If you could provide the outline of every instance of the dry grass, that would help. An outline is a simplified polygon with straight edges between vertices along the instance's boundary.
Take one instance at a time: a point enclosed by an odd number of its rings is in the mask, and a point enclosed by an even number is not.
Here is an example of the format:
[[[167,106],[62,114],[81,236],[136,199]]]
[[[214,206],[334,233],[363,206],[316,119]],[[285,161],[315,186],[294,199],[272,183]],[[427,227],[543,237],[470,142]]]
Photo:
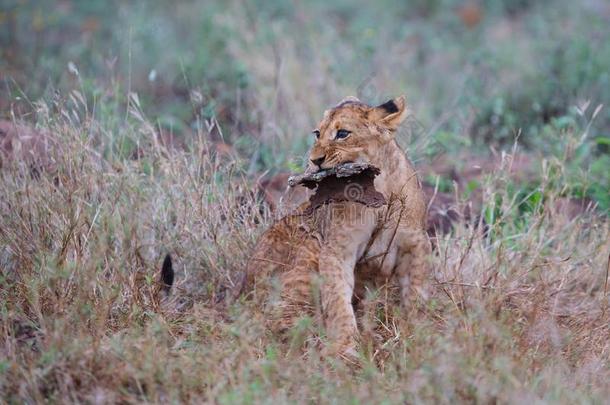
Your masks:
[[[356,371],[333,359],[320,357],[318,342],[324,335],[310,319],[300,322],[286,342],[266,331],[261,309],[264,303],[244,299],[228,308],[214,304],[216,296],[243,268],[256,237],[272,219],[252,195],[253,181],[243,176],[243,163],[237,159],[212,153],[201,129],[186,151],[167,150],[156,141],[153,127],[141,116],[115,135],[82,111],[72,114],[43,114],[42,124],[52,136],[44,169],[17,160],[5,163],[1,169],[0,222],[0,396],[7,402],[107,403],[174,402],[262,403],[283,402],[343,403],[466,402],[605,402],[610,396],[610,313],[607,284],[610,243],[608,218],[589,212],[572,219],[557,210],[554,200],[562,193],[552,185],[562,183],[561,162],[547,161],[541,170],[545,198],[528,212],[521,212],[513,194],[509,194],[503,165],[487,179],[483,193],[487,208],[487,230],[458,223],[453,234],[441,237],[431,263],[435,270],[433,299],[410,314],[401,313],[383,291],[371,292],[362,315],[362,367]],[[178,280],[171,299],[160,299],[152,293],[164,253],[172,252]],[[120,147],[111,143],[124,136],[139,144],[139,158],[120,158]]]
[[[124,2],[113,7],[99,1],[19,2],[4,12],[5,23],[0,114],[3,119],[37,121],[39,131],[23,142],[8,141],[14,134],[0,121],[0,403],[305,403],[606,403],[610,397],[610,225],[607,214],[607,156],[608,100],[608,8],[603,0],[581,2],[444,2],[316,2],[286,6],[287,2],[194,1],[174,3]],[[321,357],[325,333],[313,319],[302,319],[285,340],[266,329],[264,294],[252,294],[229,306],[218,303],[243,269],[256,239],[273,217],[256,197],[256,184],[262,171],[281,172],[300,167],[308,133],[327,107],[350,93],[375,104],[404,91],[416,116],[400,134],[420,168],[443,152],[449,166],[438,177],[439,198],[454,204],[448,190],[455,179],[459,197],[474,184],[469,201],[454,202],[467,218],[480,218],[480,227],[457,222],[451,234],[439,235],[432,260],[432,300],[406,315],[394,302],[392,288],[371,291],[360,313],[362,367],[354,370],[334,359]],[[157,277],[165,253],[171,252],[177,277],[171,297],[158,297]],[[524,164],[501,152],[519,131],[528,150]],[[600,210],[570,209],[571,195],[600,203]],[[425,180],[434,178],[432,170],[422,169]],[[465,172],[478,165],[476,176]],[[490,150],[498,159],[490,165]]]

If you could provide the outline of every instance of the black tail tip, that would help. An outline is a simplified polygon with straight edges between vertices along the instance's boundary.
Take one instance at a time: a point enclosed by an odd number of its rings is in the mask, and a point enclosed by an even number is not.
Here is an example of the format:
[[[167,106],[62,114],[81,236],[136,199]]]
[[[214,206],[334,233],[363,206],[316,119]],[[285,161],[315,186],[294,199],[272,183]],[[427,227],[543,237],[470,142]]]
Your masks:
[[[163,290],[168,293],[169,293],[174,281],[174,272],[173,268],[172,261],[170,254],[167,254],[164,259],[161,271],[161,282],[163,286]]]

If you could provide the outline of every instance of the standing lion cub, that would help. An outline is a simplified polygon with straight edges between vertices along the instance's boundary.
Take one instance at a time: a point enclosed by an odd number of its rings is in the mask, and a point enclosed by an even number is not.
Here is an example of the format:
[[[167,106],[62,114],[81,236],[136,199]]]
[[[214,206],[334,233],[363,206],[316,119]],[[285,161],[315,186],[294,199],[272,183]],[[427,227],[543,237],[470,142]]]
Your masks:
[[[374,180],[374,188],[383,195],[387,203],[377,208],[353,201],[334,202],[308,210],[308,203],[304,203],[294,212],[278,221],[264,233],[256,247],[247,269],[248,278],[255,281],[266,274],[279,276],[281,290],[279,302],[274,305],[274,325],[279,329],[289,328],[298,316],[313,310],[318,299],[312,287],[315,278],[320,277],[319,288],[322,314],[332,351],[344,355],[352,355],[356,349],[359,335],[352,300],[361,293],[366,283],[378,283],[396,277],[400,286],[402,303],[406,307],[419,295],[425,298],[424,282],[427,276],[427,257],[432,249],[425,230],[426,216],[425,198],[414,168],[394,138],[397,128],[407,116],[406,99],[402,96],[375,107],[368,106],[352,96],[326,112],[314,133],[316,140],[310,154],[308,172],[331,168],[348,162],[370,164],[381,170]]]

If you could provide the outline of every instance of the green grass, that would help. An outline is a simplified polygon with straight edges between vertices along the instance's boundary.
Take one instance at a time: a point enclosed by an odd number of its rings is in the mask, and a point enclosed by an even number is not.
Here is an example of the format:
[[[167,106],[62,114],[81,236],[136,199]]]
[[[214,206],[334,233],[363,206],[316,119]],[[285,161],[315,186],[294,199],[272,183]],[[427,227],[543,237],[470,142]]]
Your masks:
[[[1,114],[7,117],[33,114],[32,103],[41,98],[64,103],[70,91],[77,90],[85,96],[99,121],[114,122],[125,113],[128,92],[137,92],[143,110],[151,122],[187,141],[205,119],[217,119],[220,130],[211,135],[235,145],[249,159],[250,172],[286,169],[308,149],[307,135],[325,108],[351,93],[372,104],[405,92],[418,122],[405,135],[413,142],[415,160],[465,148],[489,155],[489,148],[509,148],[518,134],[521,146],[549,155],[564,131],[580,132],[589,125],[587,150],[576,166],[589,171],[589,182],[598,184],[574,192],[594,198],[605,211],[610,207],[609,182],[605,169],[609,153],[610,109],[603,108],[591,119],[598,105],[610,106],[610,35],[607,6],[600,0],[583,5],[563,0],[537,2],[486,0],[477,5],[481,20],[471,27],[463,22],[461,1],[359,3],[312,1],[306,7],[281,1],[213,2],[190,0],[173,6],[163,2],[65,1],[58,7],[55,1],[8,1],[0,14],[3,81],[0,92]]]

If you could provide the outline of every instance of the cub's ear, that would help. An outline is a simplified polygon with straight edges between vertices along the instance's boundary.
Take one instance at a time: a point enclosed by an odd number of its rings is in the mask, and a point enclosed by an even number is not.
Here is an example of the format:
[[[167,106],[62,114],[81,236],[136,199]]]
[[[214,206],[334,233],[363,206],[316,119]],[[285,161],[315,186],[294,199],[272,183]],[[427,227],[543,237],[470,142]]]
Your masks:
[[[327,118],[330,114],[333,109],[339,108],[345,106],[349,104],[364,104],[357,97],[351,96],[347,96],[338,103],[332,108],[324,112],[324,118]]]
[[[348,104],[352,103],[355,104],[360,104],[362,103],[357,97],[353,96],[347,96],[337,104],[335,108],[338,107]]]
[[[390,129],[396,129],[405,119],[408,113],[405,96],[403,95],[388,101],[378,106],[371,109],[370,114],[370,118],[383,124]]]

